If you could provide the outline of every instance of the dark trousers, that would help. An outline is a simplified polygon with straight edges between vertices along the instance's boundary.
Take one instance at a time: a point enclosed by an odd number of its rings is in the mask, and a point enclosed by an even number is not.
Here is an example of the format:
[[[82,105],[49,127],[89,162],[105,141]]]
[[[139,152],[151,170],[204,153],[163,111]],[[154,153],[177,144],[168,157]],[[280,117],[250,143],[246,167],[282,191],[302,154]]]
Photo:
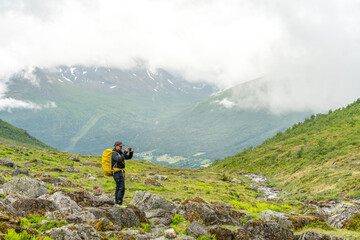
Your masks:
[[[119,204],[122,205],[123,203],[123,197],[125,192],[125,188],[124,175],[123,171],[119,171],[114,173],[113,177],[116,183],[115,200],[115,204]]]

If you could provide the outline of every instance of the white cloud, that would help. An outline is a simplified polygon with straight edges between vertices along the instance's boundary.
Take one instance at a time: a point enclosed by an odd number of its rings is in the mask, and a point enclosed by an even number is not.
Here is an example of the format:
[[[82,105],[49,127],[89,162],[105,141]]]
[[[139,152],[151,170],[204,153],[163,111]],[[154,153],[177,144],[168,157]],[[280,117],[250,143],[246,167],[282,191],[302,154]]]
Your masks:
[[[317,111],[322,111],[347,104],[359,97],[360,87],[360,69],[357,65],[360,59],[360,18],[358,12],[360,2],[355,0],[342,1],[338,0],[314,0],[296,1],[276,0],[272,1],[262,0],[197,1],[189,0],[156,0],[152,1],[140,0],[125,1],[107,0],[65,0],[51,1],[29,0],[14,0],[0,6],[0,74],[9,74],[29,66],[51,67],[62,64],[69,65],[76,64],[130,68],[142,62],[151,69],[162,68],[181,74],[191,81],[203,80],[214,83],[223,88],[230,87],[257,77],[263,77],[272,84],[265,101],[275,112],[282,109],[293,110],[311,109]]]

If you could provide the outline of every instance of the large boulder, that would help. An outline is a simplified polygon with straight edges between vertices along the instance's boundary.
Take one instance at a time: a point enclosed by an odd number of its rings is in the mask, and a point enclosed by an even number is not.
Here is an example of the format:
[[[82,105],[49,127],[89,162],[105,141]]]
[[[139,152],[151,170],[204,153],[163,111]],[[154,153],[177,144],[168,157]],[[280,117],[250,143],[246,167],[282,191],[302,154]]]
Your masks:
[[[83,224],[79,224],[77,225],[73,224],[69,224],[67,225],[59,228],[55,228],[47,231],[43,234],[57,240],[80,240],[85,239],[98,240],[103,239],[99,233],[93,228]]]
[[[211,204],[201,198],[197,197],[192,199],[187,199],[177,207],[176,212],[181,215],[190,222],[197,221],[203,222],[205,225],[222,224],[237,226],[241,226],[242,224],[241,219],[245,219],[249,220],[251,218],[245,214],[234,210],[229,209],[221,205]]]
[[[16,166],[15,162],[11,159],[7,159],[3,158],[5,159],[0,159],[0,165],[2,165],[8,167],[14,167]]]
[[[81,209],[76,202],[72,200],[69,196],[65,196],[63,193],[59,192],[55,192],[53,195],[49,196],[43,196],[39,198],[42,198],[47,199],[54,202],[55,205],[58,210],[65,209],[71,208],[72,210],[81,211]]]
[[[16,209],[18,215],[25,217],[29,214],[39,214],[43,215],[47,212],[51,212],[56,210],[56,206],[55,205],[52,201],[44,199],[36,198],[27,198],[23,199],[18,199],[10,204],[15,209]]]
[[[345,202],[338,205],[331,211],[331,215],[328,219],[327,223],[332,226],[336,228],[341,228],[345,227],[344,224],[347,220],[351,219],[355,214],[360,213],[360,205],[355,203],[345,203]]]
[[[311,216],[306,215],[288,214],[280,212],[276,212],[271,210],[261,211],[261,218],[263,221],[274,222],[278,224],[284,228],[291,229],[299,229],[311,223],[312,222],[323,221],[322,219],[316,216],[312,215]]]
[[[30,214],[39,214],[43,215],[47,212],[55,211],[56,210],[56,206],[55,205],[52,201],[44,199],[31,198],[27,198],[25,199],[19,199],[12,203],[12,207],[17,210],[17,212],[20,216],[25,217]]]
[[[327,235],[315,232],[309,231],[308,232],[302,233],[298,238],[298,240],[347,240],[344,238],[333,236]]]
[[[88,211],[81,211],[75,210],[68,208],[63,208],[65,209],[58,210],[51,212],[47,212],[45,215],[50,219],[59,221],[61,220],[65,220],[69,223],[79,224],[80,223],[87,223],[87,222],[96,220],[96,218],[92,212]]]
[[[139,219],[133,210],[129,208],[115,207],[103,207],[102,209],[106,210],[106,218],[110,220],[115,225],[119,226],[121,229],[124,228],[138,227],[140,225],[140,221]]]
[[[172,221],[172,216],[173,218],[175,214],[173,212],[162,209],[156,209],[152,210],[145,212],[146,216],[146,218],[151,219],[155,225],[163,224],[164,225],[170,225]]]
[[[205,236],[211,237],[210,236],[210,235],[206,228],[206,226],[201,223],[197,222],[198,221],[193,221],[186,230],[190,236],[191,235],[192,235],[196,237]]]
[[[176,206],[175,204],[160,197],[154,194],[144,191],[136,191],[134,196],[130,203],[130,204],[135,206],[141,210],[143,211],[147,211],[152,209],[156,209],[160,208],[168,211],[172,211]]]
[[[215,225],[208,228],[208,231],[211,235],[215,235],[216,239],[219,240],[235,240],[235,231],[232,230],[219,225]]]
[[[28,198],[36,198],[40,196],[45,194],[49,194],[49,192],[47,188],[40,182],[36,180],[26,177],[22,177],[10,181],[4,184],[3,187],[4,192],[10,194],[16,194],[24,196]]]
[[[79,191],[75,191],[66,193],[67,195],[79,205],[83,207],[97,207],[105,205],[113,205],[113,200],[111,200],[108,198],[97,198],[88,192],[84,190],[77,190]]]
[[[279,224],[271,222],[265,222],[261,220],[254,220],[249,222],[248,222],[241,228],[236,231],[234,240],[235,239],[240,240],[248,240],[252,239],[261,240],[276,239],[287,240],[291,240],[295,239],[293,232],[288,229],[281,227]]]

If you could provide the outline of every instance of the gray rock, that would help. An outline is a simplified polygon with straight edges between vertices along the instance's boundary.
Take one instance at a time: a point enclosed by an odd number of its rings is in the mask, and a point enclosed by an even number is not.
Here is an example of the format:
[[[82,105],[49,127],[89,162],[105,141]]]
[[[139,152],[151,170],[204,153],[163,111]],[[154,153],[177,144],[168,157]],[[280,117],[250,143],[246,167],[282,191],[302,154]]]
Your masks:
[[[11,176],[16,176],[21,175],[30,176],[30,174],[28,170],[15,169],[15,171],[14,169],[11,173]]]
[[[21,177],[23,178],[18,178],[10,181],[4,184],[3,187],[4,191],[9,194],[17,194],[30,198],[36,198],[42,195],[46,194],[50,193],[49,192],[45,186],[38,181],[35,180],[27,177]]]
[[[182,235],[177,235],[176,240],[196,240],[196,239],[190,236],[185,235],[181,234]]]
[[[285,228],[290,229],[294,228],[292,221],[291,222],[288,218],[289,215],[285,213],[272,211],[272,210],[261,211],[261,219],[268,222],[272,221],[277,223],[281,226]]]
[[[211,204],[200,198],[197,197],[192,199],[185,201],[179,205],[176,209],[176,213],[182,215],[186,219],[190,221],[197,221],[204,222],[205,225],[222,224],[237,226],[242,226],[241,219],[245,218],[249,220],[251,218],[244,213],[229,209],[221,205]]]
[[[139,176],[131,176],[131,180],[133,181],[137,181],[140,180]]]
[[[238,229],[235,233],[235,238],[233,239],[250,239],[263,240],[274,239],[289,240],[293,240],[294,238],[293,232],[280,226],[279,224],[271,222],[265,222],[261,220],[252,220],[254,221],[247,222],[244,226],[243,228]]]
[[[173,228],[169,228],[171,229],[168,229],[164,231],[164,235],[166,239],[172,239],[176,238],[176,234],[174,229]]]
[[[67,167],[66,169],[65,167],[65,172],[74,173],[79,173],[80,171],[73,167]]]
[[[205,226],[205,225],[202,224],[196,221],[193,221],[186,230],[187,231],[189,235],[194,235],[195,237],[199,237],[204,235],[205,236],[210,236],[210,234],[207,230]]]
[[[8,167],[14,167],[16,166],[15,162],[11,159],[7,159],[3,158],[5,159],[0,159],[0,165],[2,165]]]
[[[302,234],[298,237],[298,240],[347,240],[344,238],[333,236],[327,235],[315,232],[314,232],[309,231]]]
[[[97,231],[93,228],[89,228],[88,226],[81,224],[76,225],[74,224],[69,224],[60,228],[51,229],[43,234],[49,236],[53,239],[58,240],[84,240],[82,239],[91,240],[98,240],[103,239]]]
[[[0,178],[0,185],[3,185],[5,183],[5,179],[1,177]]]
[[[214,234],[216,238],[218,240],[233,240],[235,236],[235,231],[229,229],[218,225],[216,225],[208,228],[208,232],[213,236]]]
[[[81,211],[81,212],[77,210],[69,208],[62,208],[64,209],[54,211],[52,212],[47,212],[45,215],[50,219],[59,221],[61,220],[65,220],[69,223],[79,224],[80,223],[87,223],[87,222],[96,220],[96,218],[92,212],[88,211]]]
[[[161,237],[165,231],[166,230],[170,228],[169,226],[166,226],[162,224],[158,224],[160,225],[154,225],[153,228],[150,229],[149,234],[152,236],[157,237]]]
[[[11,206],[18,211],[16,212],[23,217],[27,217],[30,214],[39,214],[43,215],[47,212],[55,211],[56,209],[55,204],[51,201],[45,199],[31,198],[27,198],[23,199],[19,199],[12,203]]]
[[[153,178],[157,180],[162,180],[160,181],[164,180],[167,180],[169,178],[166,176],[158,175],[154,175]]]
[[[78,156],[72,155],[74,156],[69,157],[68,160],[76,162],[80,162],[80,158],[79,160]]]
[[[153,209],[155,210],[146,211],[145,213],[147,218],[152,220],[155,225],[163,224],[166,225],[170,225],[172,221],[172,216],[173,218],[175,214],[173,212],[162,209]]]
[[[49,200],[53,201],[55,205],[58,210],[63,209],[70,208],[74,210],[81,211],[81,209],[75,201],[74,201],[69,197],[60,192],[57,192],[55,193],[49,197]]]
[[[106,210],[107,215],[106,216],[109,220],[122,229],[123,228],[127,228],[136,227],[140,225],[140,221],[136,214],[135,213],[131,208],[113,207],[103,207],[102,209]]]
[[[351,166],[356,166],[360,165],[360,161],[355,161],[348,164]]]
[[[331,212],[330,215],[331,215],[328,219],[327,223],[332,226],[336,228],[343,228],[344,226],[343,227],[344,222],[348,220],[352,217],[357,213],[360,213],[360,206],[356,204],[350,203],[341,203],[335,207]]]
[[[172,211],[177,206],[171,202],[164,199],[154,194],[144,191],[136,191],[134,197],[131,201],[130,203],[138,208],[143,211],[147,211],[152,209],[156,209],[160,208],[165,210]]]
[[[164,187],[164,185],[156,180],[152,178],[147,178],[144,180],[144,184],[147,185],[149,185],[159,187]]]

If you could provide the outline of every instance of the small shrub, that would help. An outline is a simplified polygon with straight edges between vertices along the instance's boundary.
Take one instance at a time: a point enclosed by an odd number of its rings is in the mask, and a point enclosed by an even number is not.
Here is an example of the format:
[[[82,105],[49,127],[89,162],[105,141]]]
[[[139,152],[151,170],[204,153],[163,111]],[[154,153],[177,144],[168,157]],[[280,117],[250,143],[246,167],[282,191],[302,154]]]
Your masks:
[[[173,216],[172,219],[172,224],[177,225],[182,222],[185,222],[186,220],[183,216],[179,214],[175,214],[174,218]]]

